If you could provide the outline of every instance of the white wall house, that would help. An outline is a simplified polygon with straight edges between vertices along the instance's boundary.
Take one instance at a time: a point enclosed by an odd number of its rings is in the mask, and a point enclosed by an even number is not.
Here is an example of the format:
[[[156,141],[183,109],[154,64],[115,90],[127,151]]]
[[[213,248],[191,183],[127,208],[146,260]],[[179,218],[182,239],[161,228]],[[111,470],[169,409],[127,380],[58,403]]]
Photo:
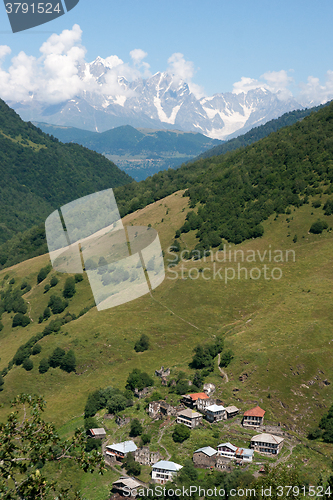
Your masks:
[[[164,484],[169,481],[171,481],[174,476],[178,473],[182,466],[178,464],[171,461],[166,461],[162,460],[152,465],[152,479],[156,482],[160,484]]]
[[[206,408],[206,419],[211,423],[217,422],[223,420],[225,415],[225,409],[223,406],[214,404],[215,405],[211,405]]]

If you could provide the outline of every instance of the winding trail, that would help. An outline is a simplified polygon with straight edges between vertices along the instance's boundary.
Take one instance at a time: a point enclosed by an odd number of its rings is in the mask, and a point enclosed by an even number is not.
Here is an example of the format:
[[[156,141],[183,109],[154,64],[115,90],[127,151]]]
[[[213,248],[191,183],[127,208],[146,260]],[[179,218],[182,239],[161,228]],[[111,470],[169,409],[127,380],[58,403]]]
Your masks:
[[[32,307],[30,301],[29,302],[26,298],[26,302],[29,304],[29,308],[28,315],[31,321],[32,323],[33,321],[33,320],[31,316],[31,311]]]
[[[220,352],[218,355],[218,368],[220,372],[222,377],[225,379],[225,383],[228,383],[229,381],[228,375],[227,374],[220,366]]]

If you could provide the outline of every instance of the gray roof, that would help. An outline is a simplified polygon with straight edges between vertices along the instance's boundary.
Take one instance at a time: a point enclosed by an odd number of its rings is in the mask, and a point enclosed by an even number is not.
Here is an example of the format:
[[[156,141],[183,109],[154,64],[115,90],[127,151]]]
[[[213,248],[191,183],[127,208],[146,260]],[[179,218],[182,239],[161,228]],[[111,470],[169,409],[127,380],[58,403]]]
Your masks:
[[[223,443],[218,445],[218,448],[224,446],[229,448],[233,451],[235,452],[237,449],[237,447],[228,442],[227,443]]]
[[[258,442],[276,444],[280,444],[283,440],[284,442],[284,438],[280,437],[271,434],[265,433],[261,433],[263,434],[256,435],[251,438],[251,442]]]
[[[212,412],[216,412],[221,411],[226,409],[221,405],[218,405],[214,404],[209,406],[206,408],[206,412],[208,410]]]
[[[237,406],[232,405],[225,408],[225,409],[227,413],[232,413],[240,410],[236,407]]]
[[[121,477],[121,478],[113,483],[113,485],[122,486],[123,484],[125,488],[126,487],[130,489],[137,489],[141,484],[132,478],[128,477]]]
[[[125,454],[130,452],[134,452],[137,448],[136,444],[132,441],[131,440],[129,441],[125,441],[120,443],[116,443],[111,445],[106,446],[106,448],[110,451],[114,450],[115,451],[120,452]]]
[[[178,472],[183,466],[180,465],[171,461],[169,461],[161,460],[153,465],[152,467],[154,470],[154,468],[167,470],[175,472]]]
[[[202,414],[197,412],[190,409],[186,409],[179,412],[177,416],[182,416],[182,415],[187,417],[192,418],[202,417]]]
[[[216,450],[209,446],[198,449],[193,453],[201,452],[205,454],[210,457],[217,453],[217,450]]]

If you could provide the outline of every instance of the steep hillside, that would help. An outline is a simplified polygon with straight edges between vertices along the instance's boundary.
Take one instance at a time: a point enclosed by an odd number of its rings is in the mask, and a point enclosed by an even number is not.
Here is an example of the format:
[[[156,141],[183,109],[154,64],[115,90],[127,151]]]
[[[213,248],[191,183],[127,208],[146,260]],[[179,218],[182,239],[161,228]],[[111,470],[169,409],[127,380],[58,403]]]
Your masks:
[[[245,134],[236,137],[227,141],[222,144],[200,154],[198,158],[209,158],[213,156],[218,156],[242,147],[245,147],[255,142],[284,127],[292,125],[301,120],[312,113],[317,111],[323,107],[328,105],[329,103],[326,104],[307,109],[291,111],[282,115],[281,117],[271,120],[263,125],[253,128]]]
[[[1,178],[0,193],[0,243],[5,242],[19,231],[23,231],[38,223],[43,222],[48,215],[56,208],[76,198],[104,189],[121,185],[130,182],[131,178],[103,156],[75,144],[60,144],[57,139],[51,138],[30,123],[23,122],[16,113],[0,100],[0,174]]]
[[[309,228],[318,218],[326,220],[329,226],[333,226],[333,215],[325,216],[322,209],[329,196],[319,193],[309,197],[310,202],[277,217],[271,216],[263,223],[265,231],[263,237],[228,246],[224,250],[200,260],[181,260],[176,266],[167,269],[165,281],[153,292],[127,304],[100,312],[93,305],[93,299],[86,276],[76,284],[76,293],[63,313],[51,317],[39,324],[38,319],[45,309],[52,294],[61,296],[67,276],[52,272],[37,286],[37,274],[48,262],[48,256],[41,256],[0,272],[1,291],[20,289],[24,280],[33,288],[22,296],[28,304],[27,314],[34,321],[25,327],[12,327],[13,313],[3,312],[1,321],[4,326],[0,333],[1,371],[6,367],[20,346],[39,333],[54,319],[67,315],[67,319],[57,332],[52,332],[39,341],[43,351],[31,357],[34,365],[30,372],[15,364],[5,376],[3,390],[0,394],[0,419],[7,411],[10,398],[18,392],[37,392],[44,395],[48,401],[46,417],[62,427],[66,435],[81,422],[87,394],[100,387],[114,386],[123,389],[130,370],[136,367],[148,372],[159,389],[161,383],[153,374],[162,364],[171,368],[172,376],[182,371],[191,378],[195,372],[188,365],[192,358],[194,347],[199,343],[211,342],[219,333],[225,336],[225,348],[234,351],[234,358],[225,370],[229,379],[221,378],[215,359],[215,370],[204,379],[217,385],[216,395],[225,405],[236,404],[242,411],[258,404],[266,410],[266,423],[280,424],[299,440],[297,449],[288,457],[292,463],[299,456],[306,457],[308,474],[327,473],[333,449],[330,444],[308,442],[305,436],[333,403],[333,359],[330,347],[332,340],[331,285],[333,277],[333,243],[331,230],[316,235],[309,233]],[[146,225],[151,224],[159,233],[164,250],[166,266],[176,259],[168,250],[176,228],[183,224],[189,209],[188,200],[181,191],[127,216],[123,224]],[[67,373],[57,368],[42,374],[37,370],[41,359],[50,355],[56,347],[74,350],[77,361],[76,373]],[[134,351],[134,344],[144,332],[150,337],[151,348],[142,354]],[[237,439],[237,429],[231,430],[220,425],[218,440]],[[195,231],[191,230],[180,237],[182,248],[191,248],[195,240]],[[126,437],[126,429],[118,430],[115,424],[102,421],[112,435]],[[174,459],[184,461],[184,447],[172,450]],[[48,291],[43,290],[55,274],[60,281]],[[197,436],[185,449],[200,445]],[[170,447],[170,432],[161,442]],[[80,317],[71,320],[70,313]],[[155,429],[147,420],[147,428]]]
[[[201,134],[195,133],[166,130],[136,129],[128,125],[112,129],[102,133],[92,132],[71,127],[50,125],[46,123],[35,122],[36,126],[40,127],[44,132],[54,136],[64,143],[74,142],[104,155],[115,163],[138,182],[159,171],[169,168],[173,168],[191,159],[200,153],[217,145],[220,141],[208,138]]]

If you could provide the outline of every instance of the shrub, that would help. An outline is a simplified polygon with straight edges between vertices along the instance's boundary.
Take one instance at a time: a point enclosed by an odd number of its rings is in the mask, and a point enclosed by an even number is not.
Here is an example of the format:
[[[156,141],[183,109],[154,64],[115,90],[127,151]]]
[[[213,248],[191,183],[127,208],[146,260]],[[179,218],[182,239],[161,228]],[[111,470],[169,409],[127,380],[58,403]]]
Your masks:
[[[190,437],[190,429],[186,426],[183,424],[177,424],[173,432],[172,437],[174,441],[175,442],[183,443],[181,442],[183,442]]]
[[[75,287],[75,279],[72,277],[68,277],[66,280],[64,288],[63,293],[64,298],[69,298],[73,297],[76,292]]]
[[[149,443],[150,443],[151,439],[151,435],[147,433],[141,435],[142,444],[145,445]]]
[[[132,437],[140,436],[142,434],[143,430],[142,424],[140,423],[138,419],[133,419],[131,422],[130,427],[130,431],[129,435]]]
[[[67,306],[68,306],[68,302],[64,300],[63,301],[60,297],[53,295],[51,295],[51,296],[48,303],[48,307],[52,310],[53,314],[58,314],[62,313]]]
[[[136,387],[139,391],[146,387],[154,386],[153,385],[153,381],[146,372],[142,372],[138,369],[133,369],[131,373],[129,374],[125,388],[130,390],[134,392],[134,390]]]
[[[141,465],[133,459],[135,458],[131,452],[127,454],[127,455],[123,462],[127,472],[130,475],[138,476],[141,472]]]
[[[81,274],[75,274],[75,283],[77,283],[83,281],[83,275]]]
[[[234,355],[232,351],[230,350],[228,350],[221,355],[220,362],[220,367],[227,367],[230,363],[234,357]]]
[[[36,343],[32,349],[32,355],[36,355],[40,353],[42,349],[41,345],[37,343],[37,345]]]
[[[93,428],[98,428],[99,426],[99,425],[96,419],[92,417],[89,417],[84,419],[84,427],[86,431]]]
[[[76,367],[76,360],[75,355],[73,350],[69,350],[63,357],[60,366],[61,369],[69,373],[75,371]]]
[[[320,234],[324,231],[323,230],[328,228],[328,224],[324,221],[322,221],[318,220],[312,224],[309,231],[314,234]]]
[[[48,284],[46,284],[44,288],[44,293],[46,293],[50,290],[51,286]]]
[[[148,350],[149,346],[149,338],[147,335],[143,334],[142,334],[139,340],[135,343],[134,350],[137,352],[142,352]]]
[[[14,328],[18,326],[26,327],[31,322],[29,317],[21,313],[17,313],[14,317],[13,319],[12,326]]]
[[[47,372],[48,371],[50,366],[47,358],[43,358],[40,362],[39,367],[39,373],[41,373],[42,374]]]
[[[13,277],[9,282],[10,286],[11,285],[15,284],[15,280]]]
[[[49,307],[46,307],[44,310],[43,315],[43,319],[45,319],[45,320],[49,319],[51,315],[51,311]]]
[[[37,284],[41,283],[47,276],[51,270],[52,268],[52,266],[50,264],[45,267],[40,269],[40,270],[37,277]]]
[[[55,276],[53,276],[50,281],[50,286],[53,287],[57,285],[59,281],[57,277]]]
[[[32,360],[29,359],[31,358],[25,358],[22,364],[23,368],[27,371],[28,371],[32,370],[33,366],[33,364]]]
[[[49,358],[49,365],[54,368],[60,366],[65,355],[65,351],[62,349],[58,347],[53,351],[53,352]]]
[[[87,440],[86,444],[85,449],[86,452],[90,452],[94,450],[99,450],[101,447],[101,440],[90,437],[88,437]]]

